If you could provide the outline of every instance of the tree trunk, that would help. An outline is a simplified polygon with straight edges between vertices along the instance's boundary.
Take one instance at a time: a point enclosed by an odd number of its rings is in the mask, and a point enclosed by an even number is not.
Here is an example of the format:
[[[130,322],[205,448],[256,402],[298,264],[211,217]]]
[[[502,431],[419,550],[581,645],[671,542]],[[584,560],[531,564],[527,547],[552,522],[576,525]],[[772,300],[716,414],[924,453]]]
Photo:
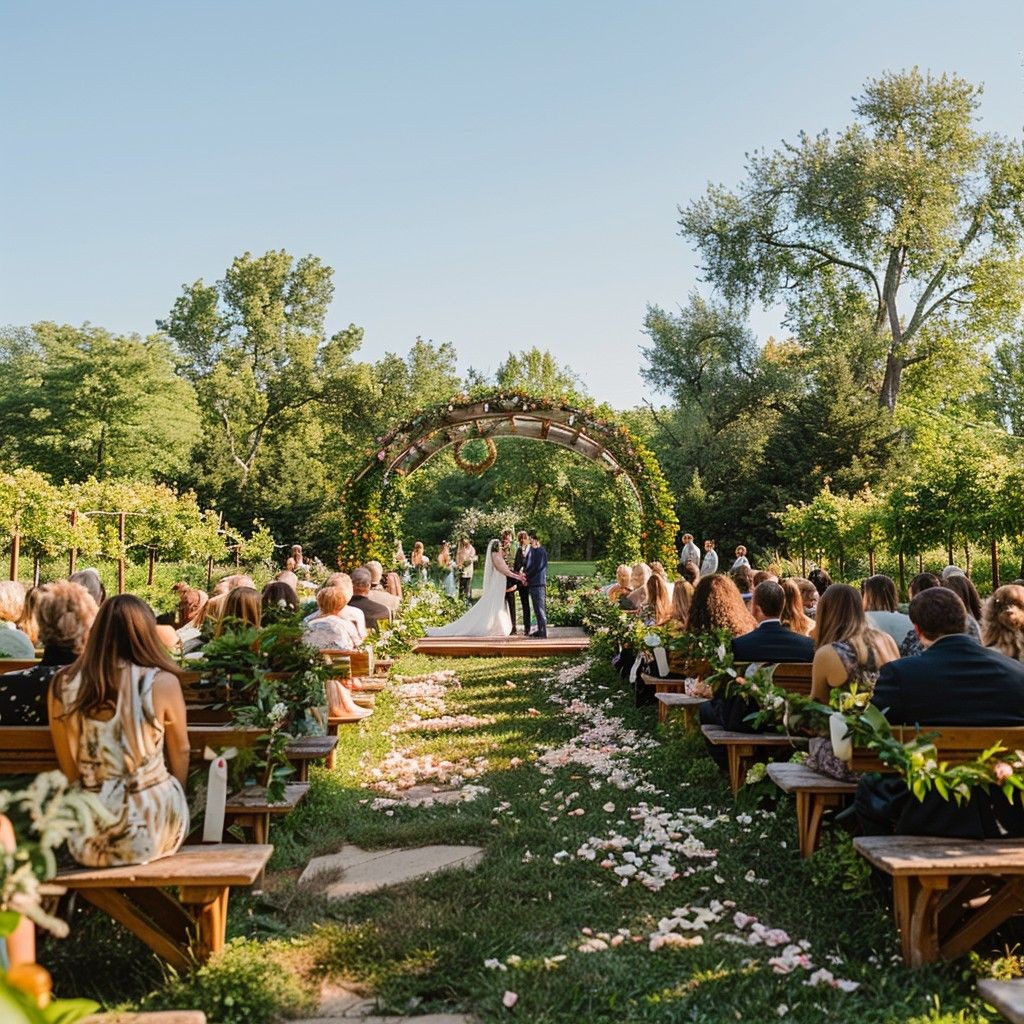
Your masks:
[[[918,556],[918,573],[922,573],[924,571],[923,566],[923,555],[919,553]]]
[[[966,574],[970,579],[971,573],[971,554],[969,545],[965,543],[964,552],[965,550],[965,570]]]
[[[78,552],[76,547],[72,546],[69,553],[69,568],[68,573],[70,577],[76,570],[77,558]],[[71,511],[69,518],[71,528],[75,529],[77,525],[78,515],[77,509]]]
[[[20,549],[20,534],[16,529],[11,537],[10,574],[10,580],[15,581],[18,579],[18,568]]]
[[[124,555],[126,515],[123,511],[118,514],[118,532],[119,546],[118,569],[118,595],[125,593],[125,559]]]
[[[40,585],[41,567],[41,560],[37,554],[33,560],[33,587],[37,587]]]
[[[149,557],[147,579],[147,585],[151,588],[154,584],[154,580],[156,557],[156,550],[153,548],[149,548]]]
[[[869,575],[875,575],[875,551],[873,548],[868,551],[869,559]]]
[[[903,360],[890,352],[887,358],[886,370],[880,394],[879,404],[887,408],[890,413],[894,413],[900,389],[902,373],[904,368]]]
[[[807,570],[806,549],[802,544],[801,549],[801,573],[802,577],[806,578],[807,574]]]
[[[591,535],[586,538],[585,559],[587,561],[593,561],[594,545],[594,537]]]
[[[993,591],[1000,586],[999,576],[1000,568],[999,563],[998,540],[993,536],[990,545],[992,587]]]
[[[901,597],[906,594],[905,556],[901,549],[898,556],[899,572],[899,584]]]
[[[948,564],[951,565],[955,564],[954,562],[953,539],[952,534],[950,534],[947,539],[947,544]]]

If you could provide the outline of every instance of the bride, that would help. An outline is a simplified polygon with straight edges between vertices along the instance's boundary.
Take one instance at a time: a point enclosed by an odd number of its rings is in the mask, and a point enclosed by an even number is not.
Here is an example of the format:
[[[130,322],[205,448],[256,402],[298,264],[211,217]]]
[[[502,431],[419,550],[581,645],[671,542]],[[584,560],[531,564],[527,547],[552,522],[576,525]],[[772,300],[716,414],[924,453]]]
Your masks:
[[[447,626],[427,629],[427,636],[457,637],[470,636],[509,636],[512,629],[505,596],[506,577],[525,583],[525,577],[510,568],[503,557],[498,539],[489,541],[485,564],[482,596],[476,604],[457,620]]]

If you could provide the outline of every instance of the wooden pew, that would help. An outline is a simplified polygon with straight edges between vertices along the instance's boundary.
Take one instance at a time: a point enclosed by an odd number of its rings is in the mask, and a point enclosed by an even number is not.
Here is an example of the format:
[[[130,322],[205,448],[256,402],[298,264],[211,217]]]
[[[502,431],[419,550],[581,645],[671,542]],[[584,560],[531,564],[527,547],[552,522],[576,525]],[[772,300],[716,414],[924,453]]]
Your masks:
[[[967,840],[913,836],[856,837],[855,848],[878,869],[894,877],[894,914],[905,961],[911,966],[959,957],[1010,917],[1024,910],[1024,839]],[[933,740],[940,760],[953,764],[974,760],[981,752],[999,744],[1011,750],[1024,749],[1024,727],[923,727],[895,726],[892,733],[904,743],[918,734],[935,734]],[[887,771],[873,750],[855,747],[850,767],[857,771]]]
[[[996,1008],[1011,1024],[1024,1024],[1024,979],[1016,979],[1004,981],[987,978],[978,980],[978,991],[985,1001]]]
[[[819,846],[823,814],[827,809],[842,807],[846,801],[856,790],[856,783],[840,781],[821,774],[803,765],[786,762],[773,762],[767,766],[767,775],[782,791],[795,796],[799,846],[801,857],[810,857]]]
[[[768,761],[774,756],[790,756],[794,750],[807,749],[807,738],[772,733],[760,734],[732,732],[715,725],[702,725],[701,730],[708,742],[726,749],[731,790],[734,795],[743,787],[748,769],[757,761]]]
[[[0,675],[10,673],[23,671],[35,667],[39,664],[39,660],[35,659],[29,660],[23,660],[6,658],[0,660]]]
[[[666,720],[670,711],[677,708],[682,710],[684,721],[684,728],[688,731],[696,731],[698,723],[697,715],[699,707],[707,702],[708,698],[689,695],[677,692],[656,692],[656,698],[659,704],[659,721]]]
[[[250,885],[260,876],[274,849],[268,845],[216,845],[184,846],[174,855],[143,865],[100,869],[78,868],[59,873],[53,883],[78,892],[137,936],[159,957],[178,971],[188,971],[224,947],[230,887]]]
[[[288,744],[285,751],[289,760],[296,769],[296,782],[308,782],[308,771],[311,761],[324,760],[329,763],[333,762],[335,750],[338,743],[338,736],[306,736],[296,738]]]
[[[669,667],[670,675],[662,677],[648,673],[640,672],[642,683],[654,687],[656,696],[663,694],[676,694],[685,695],[685,681],[691,678],[704,679],[711,671],[711,665],[706,661],[673,657],[670,651],[669,656]],[[658,700],[658,721],[663,722],[667,720],[668,705]]]

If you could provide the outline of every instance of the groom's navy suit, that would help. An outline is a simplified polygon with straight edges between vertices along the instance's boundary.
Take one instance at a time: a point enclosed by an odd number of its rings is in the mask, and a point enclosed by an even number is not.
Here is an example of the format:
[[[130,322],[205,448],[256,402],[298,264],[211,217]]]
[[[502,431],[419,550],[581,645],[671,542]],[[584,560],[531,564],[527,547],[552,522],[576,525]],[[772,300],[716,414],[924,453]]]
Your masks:
[[[541,546],[535,547],[531,546],[526,555],[524,571],[527,578],[529,595],[537,625],[535,636],[546,637],[547,622],[546,615],[546,586],[548,559],[546,550]]]

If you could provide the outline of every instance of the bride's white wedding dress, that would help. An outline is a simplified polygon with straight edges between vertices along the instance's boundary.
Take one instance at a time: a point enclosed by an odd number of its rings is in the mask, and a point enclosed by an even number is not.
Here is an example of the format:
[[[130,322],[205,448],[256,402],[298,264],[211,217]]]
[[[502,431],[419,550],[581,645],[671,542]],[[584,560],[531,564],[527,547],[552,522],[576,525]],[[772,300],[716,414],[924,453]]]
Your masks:
[[[493,557],[499,546],[498,540],[492,540],[488,546],[484,569],[484,578],[482,596],[463,616],[446,626],[426,629],[427,635],[440,637],[489,636],[503,637],[511,634],[512,626],[505,599],[506,576],[495,567]]]

